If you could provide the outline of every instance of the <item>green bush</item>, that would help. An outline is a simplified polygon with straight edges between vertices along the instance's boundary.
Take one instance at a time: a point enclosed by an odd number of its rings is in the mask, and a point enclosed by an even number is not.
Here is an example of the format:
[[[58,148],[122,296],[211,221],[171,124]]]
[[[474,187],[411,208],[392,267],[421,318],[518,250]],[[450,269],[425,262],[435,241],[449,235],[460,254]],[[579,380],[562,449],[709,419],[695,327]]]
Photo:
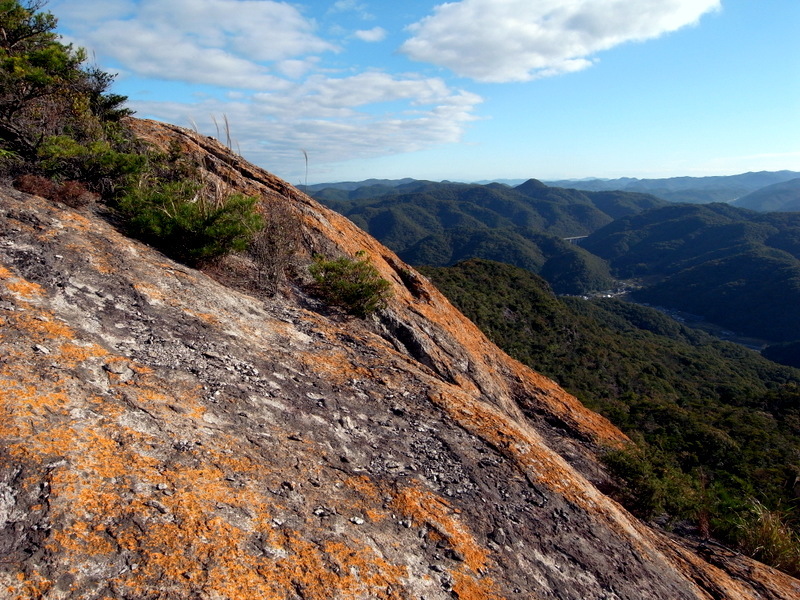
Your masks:
[[[681,471],[668,454],[647,444],[640,436],[634,435],[637,441],[624,448],[607,450],[601,457],[603,462],[617,481],[618,488],[611,494],[632,512],[641,518],[668,517],[671,521],[688,518],[697,523],[702,532],[707,536],[709,531],[708,520],[709,512],[713,511],[714,492],[707,489],[707,478],[701,469],[690,474]]]
[[[364,256],[364,251],[358,253],[356,260],[344,257],[331,260],[319,255],[315,256],[310,271],[316,282],[318,292],[328,302],[343,309],[350,314],[363,318],[384,307],[391,294],[391,284],[381,277],[377,269]]]
[[[55,180],[77,180],[85,183],[97,191],[115,191],[115,188],[124,187],[127,177],[142,172],[148,161],[146,154],[121,151],[105,140],[98,140],[82,143],[66,135],[47,137],[37,149],[38,167],[41,172]]]
[[[255,208],[256,198],[235,194],[219,199],[213,200],[206,197],[201,185],[187,180],[174,182],[159,182],[152,184],[142,184],[129,188],[118,203],[118,210],[124,218],[129,233],[151,244],[177,260],[190,264],[196,264],[233,251],[244,251],[254,235],[263,225],[261,217]]]
[[[656,516],[664,510],[664,487],[651,462],[641,449],[633,446],[625,449],[611,450],[603,455],[603,461],[613,474],[621,480],[617,496],[622,503],[638,516],[647,519]]]
[[[54,136],[68,136],[82,143],[104,139],[106,124],[116,122],[131,112],[122,106],[127,99],[123,96],[106,93],[115,77],[96,68],[87,68],[83,65],[87,56],[85,51],[60,42],[55,30],[57,21],[53,14],[38,11],[45,3],[40,0],[0,0],[0,125],[0,148],[5,152],[13,152],[32,165],[36,164],[38,151],[43,142]]]

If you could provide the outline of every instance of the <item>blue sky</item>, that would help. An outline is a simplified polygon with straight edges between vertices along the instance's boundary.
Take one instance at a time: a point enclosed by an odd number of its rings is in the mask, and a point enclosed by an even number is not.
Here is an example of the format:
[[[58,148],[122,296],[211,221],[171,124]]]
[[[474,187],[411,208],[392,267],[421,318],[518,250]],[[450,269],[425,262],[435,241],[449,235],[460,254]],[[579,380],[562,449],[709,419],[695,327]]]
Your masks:
[[[464,0],[454,2],[345,0],[282,2],[264,0],[51,0],[46,8],[59,18],[59,30],[65,40],[86,48],[99,67],[118,74],[115,91],[126,95],[137,116],[167,121],[225,139],[223,120],[227,119],[234,148],[246,158],[294,184],[306,183],[304,149],[308,156],[308,183],[401,177],[465,181],[505,178],[657,177],[719,175],[765,170],[800,169],[800,2],[796,0]]]

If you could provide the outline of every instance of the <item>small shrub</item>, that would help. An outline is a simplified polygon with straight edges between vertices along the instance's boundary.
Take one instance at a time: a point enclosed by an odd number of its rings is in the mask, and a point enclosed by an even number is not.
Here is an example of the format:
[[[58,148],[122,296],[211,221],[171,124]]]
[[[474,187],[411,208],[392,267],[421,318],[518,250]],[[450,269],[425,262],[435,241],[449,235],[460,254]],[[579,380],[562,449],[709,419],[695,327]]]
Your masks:
[[[265,208],[264,227],[255,234],[248,247],[248,252],[255,263],[255,274],[257,287],[271,296],[277,293],[279,287],[292,263],[300,244],[300,236],[301,232],[299,219],[294,215],[286,204],[281,202],[270,202]]]
[[[129,175],[140,174],[144,169],[148,159],[145,155],[134,152],[125,152],[114,149],[109,142],[102,140],[82,144],[71,137],[63,136],[50,136],[40,146],[38,152],[39,166],[44,173],[58,180],[78,180],[99,191],[110,192],[121,185]]]
[[[617,481],[618,488],[611,494],[634,514],[642,519],[665,518],[671,522],[686,519],[696,523],[702,535],[707,536],[709,532],[708,523],[709,512],[714,512],[714,491],[691,475],[681,471],[664,452],[639,439],[623,449],[609,449],[602,456],[602,460]]]
[[[314,261],[309,270],[316,281],[318,293],[331,304],[343,308],[347,313],[363,318],[384,307],[391,296],[391,284],[381,277],[377,269],[365,258],[360,258],[365,254],[361,251],[356,260],[345,257],[330,260],[318,255],[314,257]]]
[[[15,179],[13,185],[17,189],[28,194],[35,195],[45,198],[50,199],[54,197],[57,186],[53,181],[46,177],[40,175],[30,174],[23,174]]]
[[[77,181],[67,181],[56,188],[53,199],[73,208],[77,208],[85,206],[97,200],[97,195],[87,190],[83,184]]]
[[[46,177],[34,174],[24,174],[14,179],[14,188],[29,194],[36,195],[59,202],[74,208],[78,208],[89,204],[98,199],[97,195],[87,190],[81,182],[75,181],[67,181],[60,185]]]
[[[613,475],[622,481],[616,498],[626,507],[638,516],[645,519],[652,518],[664,510],[664,487],[656,473],[653,465],[644,451],[636,446],[631,446],[626,448],[610,450],[605,453],[602,458],[605,465],[609,468]]]
[[[177,260],[190,264],[196,264],[233,251],[242,251],[246,249],[253,236],[263,225],[262,218],[255,209],[256,199],[239,194],[210,199],[205,197],[201,185],[186,180],[176,182],[143,184],[128,189],[119,202],[118,209],[126,221],[126,226],[131,234],[151,244]]]

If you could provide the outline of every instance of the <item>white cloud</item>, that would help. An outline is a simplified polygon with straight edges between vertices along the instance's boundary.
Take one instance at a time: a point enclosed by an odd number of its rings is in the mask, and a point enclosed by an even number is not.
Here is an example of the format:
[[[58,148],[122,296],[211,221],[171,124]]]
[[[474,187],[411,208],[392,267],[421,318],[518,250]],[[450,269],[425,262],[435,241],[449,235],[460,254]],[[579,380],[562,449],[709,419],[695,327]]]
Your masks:
[[[320,60],[316,57],[309,57],[305,59],[292,59],[281,61],[274,66],[278,72],[287,77],[293,79],[298,79],[305,75],[317,66]]]
[[[339,13],[352,12],[357,14],[362,20],[371,20],[375,16],[368,12],[366,4],[357,0],[337,0],[331,7],[328,12],[331,13]]]
[[[238,150],[248,159],[291,181],[299,174],[302,164],[298,159],[300,148],[305,148],[318,166],[346,160],[363,159],[414,151],[460,140],[467,124],[476,119],[474,111],[481,98],[475,94],[450,89],[441,79],[397,77],[377,72],[336,79],[317,76],[277,93],[260,92],[246,98],[230,98],[226,101],[210,98],[195,104],[168,102],[134,102],[133,107],[142,116],[150,116],[187,126],[195,122],[202,133],[216,136],[212,116],[226,114]]]
[[[288,3],[262,0],[142,0],[137,4],[119,1],[106,5],[103,10],[90,10],[85,3],[77,0],[62,0],[54,5],[53,10],[70,16],[71,36],[100,55],[117,60],[129,71],[143,76],[197,83],[254,89],[274,89],[282,84],[271,72],[274,62],[279,70],[298,73],[298,63],[284,62],[307,60],[307,56],[337,50],[333,44],[315,35],[315,24]]]
[[[387,34],[387,31],[381,27],[377,26],[368,30],[359,30],[354,33],[355,37],[365,42],[378,42],[384,40]]]
[[[331,11],[336,12],[358,11],[366,8],[366,4],[356,1],[358,0],[338,0],[332,5]]]
[[[591,66],[593,54],[626,42],[648,40],[697,22],[702,15],[720,7],[720,0],[540,0],[463,0],[436,6],[434,14],[409,27],[412,35],[400,49],[412,59],[444,66],[461,76],[487,82],[525,81],[541,77],[579,70]]]

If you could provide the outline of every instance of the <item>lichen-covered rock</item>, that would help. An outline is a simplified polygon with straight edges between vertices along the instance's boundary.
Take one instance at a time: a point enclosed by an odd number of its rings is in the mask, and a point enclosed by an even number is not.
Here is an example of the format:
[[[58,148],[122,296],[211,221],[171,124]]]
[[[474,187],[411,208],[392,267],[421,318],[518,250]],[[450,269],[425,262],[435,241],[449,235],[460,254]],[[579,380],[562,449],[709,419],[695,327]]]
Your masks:
[[[139,135],[165,147],[175,140],[205,166],[205,175],[268,202],[287,203],[303,227],[301,257],[319,250],[353,255],[363,249],[395,290],[387,309],[371,320],[351,320],[320,308],[297,287],[273,298],[246,292],[233,263],[210,269],[215,278],[178,264],[121,234],[87,208],[77,211],[7,188],[0,189],[0,597],[14,599],[446,599],[649,599],[710,598],[787,599],[800,597],[800,582],[711,543],[699,547],[643,525],[596,489],[606,476],[594,456],[599,448],[624,442],[623,434],[552,383],[504,355],[424,280],[373,239],[280,180],[237,157],[212,140],[182,129],[146,121],[132,122]]]

